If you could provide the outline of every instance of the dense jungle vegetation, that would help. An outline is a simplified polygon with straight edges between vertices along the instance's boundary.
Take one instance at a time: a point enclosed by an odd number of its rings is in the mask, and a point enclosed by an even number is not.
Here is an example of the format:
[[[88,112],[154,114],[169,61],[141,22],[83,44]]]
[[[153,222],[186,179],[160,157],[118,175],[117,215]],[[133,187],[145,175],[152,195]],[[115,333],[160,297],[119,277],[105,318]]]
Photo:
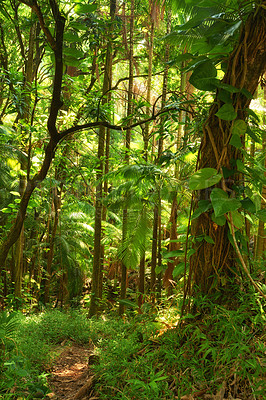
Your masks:
[[[141,0],[0,0],[0,399],[87,399],[184,400],[203,399],[265,400],[265,354],[266,164],[266,0]],[[86,370],[81,389],[60,394],[53,378],[56,364],[69,350],[78,358],[84,352]]]

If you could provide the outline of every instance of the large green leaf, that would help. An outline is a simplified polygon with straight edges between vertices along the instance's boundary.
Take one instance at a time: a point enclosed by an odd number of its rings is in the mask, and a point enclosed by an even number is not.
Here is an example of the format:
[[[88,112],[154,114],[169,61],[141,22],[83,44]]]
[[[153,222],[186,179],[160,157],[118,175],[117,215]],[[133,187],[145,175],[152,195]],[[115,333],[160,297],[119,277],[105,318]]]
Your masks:
[[[217,173],[217,170],[213,168],[204,168],[202,169],[197,171],[190,179],[189,184],[189,188],[192,190],[198,190],[207,188],[214,185],[220,181],[222,177],[222,175]]]
[[[240,229],[244,226],[245,220],[244,216],[237,211],[232,211],[231,213],[234,227],[238,229]]]
[[[238,120],[235,120],[233,125],[232,132],[233,135],[238,135],[240,136],[245,134],[247,130],[247,125],[245,121],[240,119],[236,119]]]
[[[184,273],[185,265],[185,263],[184,262],[180,262],[174,269],[173,274],[173,278],[175,279],[180,275]]]
[[[238,148],[238,149],[243,147],[243,146],[240,136],[237,134],[233,134],[230,140],[230,144],[235,147]]]
[[[94,12],[97,8],[97,4],[88,4],[78,3],[74,8],[75,12],[78,14],[85,14]]]
[[[211,202],[208,200],[200,200],[198,203],[198,207],[194,212],[192,216],[192,219],[196,219],[197,218],[203,213],[209,210],[212,206]]]
[[[219,82],[216,78],[217,74],[216,68],[210,60],[207,60],[196,66],[189,80],[190,83],[198,89],[201,90],[211,91],[215,90],[216,86],[216,82]]]
[[[224,104],[218,111],[215,115],[219,118],[223,120],[230,121],[234,120],[237,116],[237,113],[236,113],[232,104]]]
[[[215,213],[215,217],[218,217],[223,215],[231,211],[235,211],[241,207],[242,205],[240,201],[235,198],[229,198],[227,193],[221,189],[215,187],[212,191],[210,196],[213,207]]]

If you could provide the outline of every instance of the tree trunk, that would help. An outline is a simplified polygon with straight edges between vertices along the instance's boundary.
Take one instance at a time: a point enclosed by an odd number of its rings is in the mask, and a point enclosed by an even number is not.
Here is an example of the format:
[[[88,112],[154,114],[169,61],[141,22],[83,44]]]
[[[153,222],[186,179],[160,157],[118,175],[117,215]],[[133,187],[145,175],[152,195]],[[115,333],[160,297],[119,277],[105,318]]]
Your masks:
[[[256,259],[258,262],[262,262],[262,258],[266,256],[264,253],[266,250],[266,234],[264,226],[264,222],[261,220],[259,220],[258,233],[257,232],[256,250],[255,255]],[[261,208],[262,210],[266,209],[266,186],[265,183],[262,187],[261,200]],[[263,135],[262,151],[264,155],[264,167],[266,170],[266,134],[264,130]],[[266,88],[264,85],[264,109],[263,120],[264,126],[266,123],[266,113],[265,109],[266,105]],[[264,171],[264,175],[266,179],[266,171]]]
[[[101,240],[102,236],[102,211],[103,207],[102,203],[103,187],[102,180],[104,169],[104,165],[103,161],[105,149],[105,141],[106,129],[104,126],[100,126],[99,130],[98,145],[98,163],[96,178],[97,183],[96,192],[95,217],[94,236],[94,252],[92,278],[92,289],[90,306],[89,311],[89,318],[96,314],[97,314],[99,306],[99,296],[101,292],[100,285],[101,268],[102,262],[101,258],[102,254]],[[108,101],[108,91],[110,90],[111,84],[112,52],[112,35],[113,27],[111,23],[109,34],[110,34],[110,40],[108,40],[105,64],[105,69],[103,87],[103,95],[102,104],[106,104]],[[110,12],[111,22],[114,19],[116,7],[116,0],[110,0]]]
[[[51,280],[52,264],[54,253],[55,239],[58,225],[59,221],[59,214],[61,206],[61,189],[59,194],[57,188],[58,187],[54,187],[52,191],[53,193],[53,204],[54,218],[52,230],[49,242],[49,250],[47,256],[47,260],[46,275],[45,279],[44,300],[44,304],[48,304],[50,301],[50,284]]]
[[[195,242],[195,252],[190,261],[190,277],[192,277],[195,292],[197,287],[201,293],[206,294],[216,291],[230,288],[230,279],[235,278],[238,267],[238,262],[235,250],[228,237],[229,229],[228,224],[221,226],[216,224],[211,217],[212,211],[201,214],[193,223],[191,229]],[[260,7],[251,14],[242,28],[239,40],[228,60],[228,67],[222,82],[240,89],[246,88],[253,96],[266,67],[265,47],[266,43],[266,8]],[[229,143],[231,136],[233,121],[221,120],[215,115],[223,104],[219,95],[222,89],[218,89],[215,100],[209,111],[209,115],[203,126],[203,138],[200,148],[197,169],[209,167],[214,168],[219,172],[226,171],[228,177],[223,178],[220,185],[231,197],[235,194],[233,185],[238,185],[240,174],[234,168],[235,160],[241,159],[241,151]],[[249,106],[251,100],[239,91],[231,95],[232,104],[239,120],[246,120],[246,110]],[[199,200],[210,198],[211,188],[194,193],[196,206]],[[197,238],[206,235],[213,239],[214,245],[205,241],[197,242]]]
[[[55,54],[55,72],[53,86],[53,91],[50,110],[47,125],[50,138],[45,150],[44,160],[39,172],[31,179],[28,179],[25,190],[21,199],[18,212],[14,223],[5,239],[2,243],[0,250],[0,272],[4,267],[7,256],[10,249],[19,238],[23,225],[29,200],[34,190],[38,185],[46,176],[53,158],[56,147],[60,140],[60,136],[57,131],[56,126],[56,122],[59,110],[62,105],[61,98],[60,99],[61,93],[63,69],[62,53],[63,41],[63,35],[65,23],[65,18],[60,14],[57,3],[55,1],[51,0],[55,22],[55,40],[52,36],[47,28],[43,27],[46,36]],[[40,8],[35,3],[30,5],[42,22],[43,18]]]
[[[134,0],[131,0],[130,30],[129,47],[129,74],[128,93],[127,116],[132,115],[133,109],[133,105],[132,101],[133,97],[133,77],[134,69],[133,71],[134,63],[133,55],[134,35]],[[126,298],[127,278],[127,268],[124,262],[122,260],[121,271],[121,290],[120,299],[123,300]],[[129,165],[129,156],[131,137],[131,129],[127,127],[126,132],[126,138],[125,163]],[[127,238],[127,228],[128,210],[125,208],[123,211],[123,216],[122,239],[122,244],[124,244]],[[125,308],[123,302],[119,304],[119,315],[123,315]],[[129,126],[132,122],[132,118],[129,119]]]
[[[147,89],[146,100],[148,104],[146,108],[146,110],[147,118],[150,114],[151,90],[152,76],[152,66],[153,54],[154,32],[154,21],[151,15],[150,38],[149,36],[148,51],[148,72],[147,85]],[[147,163],[148,157],[148,147],[150,135],[149,128],[150,124],[148,122],[145,124],[143,140],[144,142],[144,159]]]

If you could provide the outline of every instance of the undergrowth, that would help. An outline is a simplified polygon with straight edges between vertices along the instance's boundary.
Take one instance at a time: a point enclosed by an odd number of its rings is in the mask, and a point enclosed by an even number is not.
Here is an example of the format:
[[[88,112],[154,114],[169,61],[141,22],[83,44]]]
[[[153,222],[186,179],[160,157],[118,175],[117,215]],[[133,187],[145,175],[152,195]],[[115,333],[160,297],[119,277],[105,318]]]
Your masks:
[[[237,310],[231,310],[226,307],[214,304],[205,298],[200,298],[201,312],[187,316],[178,322],[178,313],[176,307],[147,308],[147,312],[140,314],[131,311],[122,319],[112,314],[88,320],[84,310],[62,312],[57,310],[47,311],[37,315],[27,316],[17,312],[10,314],[6,312],[0,314],[0,400],[45,398],[49,390],[47,379],[53,364],[64,347],[73,341],[86,345],[93,342],[99,362],[93,366],[95,377],[95,394],[100,399],[164,400],[196,398],[205,399],[223,399],[262,400],[265,392],[265,315],[259,299],[249,295],[243,295]]]

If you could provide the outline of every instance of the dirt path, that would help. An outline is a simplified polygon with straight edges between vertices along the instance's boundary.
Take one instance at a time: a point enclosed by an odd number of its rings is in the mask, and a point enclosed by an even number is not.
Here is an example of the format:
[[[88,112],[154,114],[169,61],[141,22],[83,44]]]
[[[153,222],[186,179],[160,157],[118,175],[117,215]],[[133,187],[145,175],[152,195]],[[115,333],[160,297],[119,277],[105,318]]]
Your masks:
[[[52,391],[48,396],[49,399],[56,400],[95,400],[98,398],[93,396],[93,386],[94,380],[92,372],[89,365],[93,349],[76,344],[73,344],[62,352],[53,369],[49,382]]]

